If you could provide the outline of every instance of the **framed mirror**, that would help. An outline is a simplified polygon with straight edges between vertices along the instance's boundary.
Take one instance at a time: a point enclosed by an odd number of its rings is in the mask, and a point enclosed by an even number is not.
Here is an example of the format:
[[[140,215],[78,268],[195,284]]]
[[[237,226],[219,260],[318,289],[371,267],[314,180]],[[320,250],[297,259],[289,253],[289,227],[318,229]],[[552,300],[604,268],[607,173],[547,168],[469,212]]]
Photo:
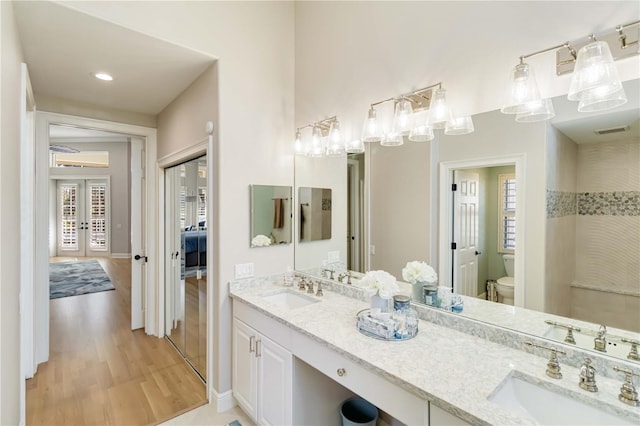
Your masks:
[[[279,245],[290,244],[292,241],[292,188],[288,186],[256,185],[250,185],[251,226],[250,237],[250,247],[266,247],[274,245]]]
[[[332,193],[331,189],[321,188],[301,187],[299,190],[299,197],[298,201],[299,209],[299,242],[306,242],[331,239],[332,215]]]

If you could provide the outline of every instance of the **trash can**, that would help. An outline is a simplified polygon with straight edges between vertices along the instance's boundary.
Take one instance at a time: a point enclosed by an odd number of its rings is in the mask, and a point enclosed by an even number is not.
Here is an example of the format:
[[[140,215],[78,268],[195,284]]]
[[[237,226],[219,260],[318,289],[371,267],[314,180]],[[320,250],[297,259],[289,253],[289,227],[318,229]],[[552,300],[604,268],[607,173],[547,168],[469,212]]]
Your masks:
[[[374,405],[362,398],[355,397],[345,400],[342,404],[340,410],[342,417],[342,426],[375,426],[378,416],[378,410]]]

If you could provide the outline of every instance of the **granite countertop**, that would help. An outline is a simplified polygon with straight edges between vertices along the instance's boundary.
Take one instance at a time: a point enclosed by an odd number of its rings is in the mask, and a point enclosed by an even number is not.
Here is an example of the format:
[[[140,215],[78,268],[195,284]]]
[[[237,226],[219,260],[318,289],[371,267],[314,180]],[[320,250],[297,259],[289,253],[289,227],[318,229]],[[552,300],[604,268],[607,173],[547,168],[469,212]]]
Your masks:
[[[325,288],[319,302],[296,309],[287,310],[267,301],[262,297],[285,289],[278,280],[265,277],[231,282],[230,294],[234,301],[245,304],[326,346],[421,398],[428,401],[472,424],[496,425],[511,424],[537,424],[531,419],[520,416],[486,399],[514,372],[544,386],[550,386],[574,399],[581,399],[640,424],[640,408],[634,408],[619,402],[617,398],[622,381],[597,376],[598,393],[590,393],[578,388],[579,370],[560,361],[564,378],[558,381],[545,376],[547,359],[423,320],[419,321],[419,334],[414,338],[406,341],[390,342],[373,339],[358,332],[355,325],[357,312],[370,307],[368,303]],[[296,286],[289,291],[298,291]]]

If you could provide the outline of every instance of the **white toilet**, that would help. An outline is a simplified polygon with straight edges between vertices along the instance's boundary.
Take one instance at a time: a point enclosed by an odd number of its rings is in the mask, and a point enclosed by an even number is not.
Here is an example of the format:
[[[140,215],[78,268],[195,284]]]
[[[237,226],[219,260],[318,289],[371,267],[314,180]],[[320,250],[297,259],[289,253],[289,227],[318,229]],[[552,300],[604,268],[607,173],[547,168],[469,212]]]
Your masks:
[[[502,303],[510,305],[514,305],[514,260],[515,256],[510,254],[503,254],[503,260],[507,275],[507,276],[498,279],[497,281],[496,288],[497,292],[501,299]]]

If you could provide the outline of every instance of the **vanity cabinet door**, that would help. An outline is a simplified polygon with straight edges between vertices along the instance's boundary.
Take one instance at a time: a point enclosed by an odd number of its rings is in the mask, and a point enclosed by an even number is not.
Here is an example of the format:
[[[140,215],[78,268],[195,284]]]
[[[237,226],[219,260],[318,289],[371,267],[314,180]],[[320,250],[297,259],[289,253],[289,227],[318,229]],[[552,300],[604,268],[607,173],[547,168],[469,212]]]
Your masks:
[[[429,412],[429,426],[470,426],[470,424],[459,418],[430,403]]]
[[[292,354],[282,347],[263,335],[260,335],[257,342],[256,355],[258,362],[258,425],[292,425]]]
[[[258,376],[257,370],[256,345],[258,334],[256,331],[242,322],[234,318],[233,335],[233,344],[232,386],[234,398],[252,420],[256,421],[257,416],[258,392],[257,380]]]

